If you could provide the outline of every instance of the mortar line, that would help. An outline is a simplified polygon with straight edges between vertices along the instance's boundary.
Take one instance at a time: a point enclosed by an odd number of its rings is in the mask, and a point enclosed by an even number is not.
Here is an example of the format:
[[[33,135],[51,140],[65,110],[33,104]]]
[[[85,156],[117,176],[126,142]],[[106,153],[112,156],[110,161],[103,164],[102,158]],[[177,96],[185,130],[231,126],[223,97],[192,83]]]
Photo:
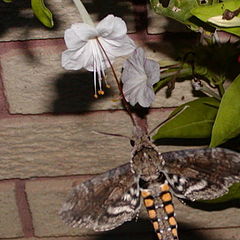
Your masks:
[[[240,226],[228,226],[224,227],[224,226],[222,227],[212,227],[206,228],[208,227],[204,228],[205,227],[199,228],[195,228],[182,230],[180,230],[184,232],[193,231],[200,231],[204,230],[205,231],[218,230],[233,229],[240,229]]]
[[[27,199],[27,196],[25,190],[25,180],[16,180],[15,183],[15,192],[16,204],[18,209],[20,220],[22,225],[22,229],[24,236],[24,237],[28,238],[29,237],[34,237],[34,228],[32,220],[32,215],[30,209],[29,203]]]
[[[132,0],[133,10],[135,23],[136,31],[136,32],[131,35],[141,39],[145,39],[146,38],[148,22],[147,15],[147,0]]]
[[[3,79],[3,69],[1,63],[0,65],[0,97],[2,104],[0,111],[0,114],[6,116],[4,115],[9,115],[9,104],[7,100],[7,97],[4,90],[5,90]]]

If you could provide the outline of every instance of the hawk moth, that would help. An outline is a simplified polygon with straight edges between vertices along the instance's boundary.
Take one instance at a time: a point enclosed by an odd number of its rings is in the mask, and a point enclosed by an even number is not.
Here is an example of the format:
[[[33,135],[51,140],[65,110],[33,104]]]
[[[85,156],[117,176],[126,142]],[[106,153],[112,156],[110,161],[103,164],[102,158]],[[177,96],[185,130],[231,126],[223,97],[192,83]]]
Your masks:
[[[228,187],[234,183],[240,181],[240,154],[233,151],[221,148],[194,149],[159,153],[157,148],[150,140],[149,136],[138,128],[135,132],[131,142],[133,146],[132,153],[132,157],[130,162],[111,170],[97,176],[74,187],[67,200],[60,211],[60,215],[64,221],[74,227],[86,227],[98,231],[105,231],[113,229],[127,221],[131,220],[137,216],[142,202],[141,197],[145,206],[159,240],[178,240],[177,223],[175,218],[171,192],[178,198],[193,201],[203,199],[214,199],[228,192]]]

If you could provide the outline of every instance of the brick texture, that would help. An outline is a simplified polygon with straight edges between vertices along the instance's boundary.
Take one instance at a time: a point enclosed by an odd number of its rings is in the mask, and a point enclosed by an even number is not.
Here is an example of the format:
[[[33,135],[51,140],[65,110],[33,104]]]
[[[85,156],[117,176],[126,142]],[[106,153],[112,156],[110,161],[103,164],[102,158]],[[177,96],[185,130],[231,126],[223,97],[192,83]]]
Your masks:
[[[93,77],[92,73],[81,71],[66,71],[61,66],[61,52],[66,48],[62,40],[40,40],[17,43],[6,43],[2,44],[2,52],[0,61],[2,68],[2,78],[6,96],[8,100],[10,114],[36,114],[52,112],[59,113],[73,113],[93,110],[114,109],[118,109],[122,107],[119,101],[112,101],[118,98],[118,92],[113,75],[110,71],[107,76],[107,80],[112,87],[109,89],[105,89],[106,94],[97,100],[93,99]],[[164,107],[176,106],[194,99],[191,89],[191,81],[176,83],[175,88],[170,97],[166,95],[166,87],[157,93],[156,99],[152,106],[155,107]],[[175,53],[170,43],[166,42],[143,44],[138,41],[139,45],[144,47],[147,56],[151,59],[158,61],[166,61],[171,58],[167,55]],[[123,63],[126,58],[122,57],[115,62],[114,67],[119,77]]]
[[[15,199],[15,183],[13,182],[9,182],[4,181],[0,182],[0,235],[0,239],[6,238],[4,239],[10,238],[23,237],[22,227],[21,224]]]
[[[30,1],[19,0],[10,4],[0,2],[1,14],[0,20],[1,24],[0,27],[0,41],[22,40],[37,39],[62,38],[64,34],[64,30],[70,27],[74,23],[83,21],[74,4],[71,0],[45,0],[46,6],[50,9],[54,16],[55,27],[52,29],[45,28],[34,16],[30,5]],[[133,11],[131,1],[121,1],[107,0],[103,5],[101,1],[85,0],[84,3],[92,18],[97,22],[107,15],[111,13],[117,16],[123,17],[127,24],[129,32],[135,32],[135,28]]]
[[[93,99],[93,75],[84,71],[66,71],[61,66],[61,54],[66,48],[63,38],[65,29],[75,22],[81,22],[81,18],[72,1],[73,0],[45,0],[46,5],[53,11],[55,24],[54,29],[47,29],[34,17],[30,7],[30,1],[18,0],[8,4],[0,1],[0,151],[0,240],[83,240],[130,239],[137,238],[141,240],[157,238],[147,217],[145,209],[141,209],[140,216],[137,222],[132,221],[112,231],[104,233],[95,233],[86,229],[73,229],[65,225],[57,214],[71,187],[74,182],[80,182],[129,161],[131,154],[131,147],[128,140],[124,138],[102,135],[91,132],[94,130],[131,136],[132,125],[118,98],[118,93],[112,72],[107,70],[107,79],[112,88],[105,90],[105,95],[97,100]],[[155,15],[145,0],[82,0],[96,23],[108,14],[112,13],[123,18],[127,24],[129,36],[136,42],[137,46],[143,47],[148,58],[159,61],[161,65],[178,57],[182,50],[194,44],[194,38],[188,39],[187,31],[183,26],[167,18]],[[240,209],[236,205],[213,207],[207,211],[201,205],[187,206],[174,199],[181,240],[187,239],[200,240],[240,240]],[[150,130],[166,118],[174,107],[196,98],[193,94],[190,81],[176,82],[175,88],[170,97],[166,92],[166,87],[159,91],[148,115]],[[158,146],[161,152],[189,148],[189,146],[170,146],[166,144]],[[119,77],[122,65],[126,57],[122,57],[115,60],[114,67]]]
[[[86,114],[79,116],[30,116],[22,118],[18,117],[9,119],[4,119],[0,120],[0,150],[1,154],[0,169],[0,179],[19,178],[27,178],[40,176],[57,176],[81,174],[89,173],[94,174],[102,172],[122,164],[128,162],[130,158],[131,147],[128,140],[124,138],[101,135],[91,132],[94,131],[100,131],[123,134],[127,136],[131,136],[132,130],[132,125],[129,118],[125,112],[119,111],[110,113],[105,111],[96,113]],[[149,124],[151,128],[167,117],[170,111],[152,111]],[[184,148],[181,146],[170,147],[162,145],[159,150],[164,151]]]

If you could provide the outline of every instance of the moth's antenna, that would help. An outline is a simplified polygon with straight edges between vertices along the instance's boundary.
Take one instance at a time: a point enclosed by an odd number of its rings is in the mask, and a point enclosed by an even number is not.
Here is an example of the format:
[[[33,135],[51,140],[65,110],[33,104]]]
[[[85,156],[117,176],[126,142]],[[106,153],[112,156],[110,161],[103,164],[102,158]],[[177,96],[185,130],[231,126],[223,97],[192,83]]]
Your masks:
[[[108,132],[97,131],[93,130],[92,132],[96,134],[105,135],[117,137],[121,137],[126,138],[130,140],[131,140],[131,138],[127,136],[119,134],[107,133]]]
[[[190,106],[187,105],[185,106],[178,112],[169,117],[161,122],[149,132],[149,136],[150,135],[158,128],[167,122],[171,120],[180,114],[184,111]]]
[[[121,86],[120,81],[119,81],[115,71],[107,54],[103,47],[98,39],[96,39],[103,52],[106,57],[109,64],[113,73],[115,79],[122,98],[123,103],[126,110],[131,119],[134,126],[136,126],[137,125],[135,120],[134,119],[133,115],[130,109],[125,97]]]

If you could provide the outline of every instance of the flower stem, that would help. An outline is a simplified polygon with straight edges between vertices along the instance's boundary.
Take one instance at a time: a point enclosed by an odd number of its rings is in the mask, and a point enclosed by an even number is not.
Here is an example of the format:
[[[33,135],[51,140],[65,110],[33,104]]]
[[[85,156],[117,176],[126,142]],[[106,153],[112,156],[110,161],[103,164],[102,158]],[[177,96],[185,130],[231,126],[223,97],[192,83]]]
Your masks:
[[[221,82],[218,86],[219,92],[221,96],[221,98],[224,94],[225,90],[222,83]]]
[[[94,26],[95,26],[95,25],[92,20],[86,9],[81,1],[82,0],[73,0],[73,1],[75,4],[82,18],[83,22],[89,25]]]
[[[133,115],[131,111],[128,103],[127,102],[123,92],[122,87],[118,78],[115,71],[109,58],[105,50],[99,40],[100,39],[96,39],[104,54],[105,55],[108,62],[110,66],[112,71],[118,87],[120,94],[122,98],[123,104],[132,121],[133,125],[136,126],[136,123],[133,117]]]

